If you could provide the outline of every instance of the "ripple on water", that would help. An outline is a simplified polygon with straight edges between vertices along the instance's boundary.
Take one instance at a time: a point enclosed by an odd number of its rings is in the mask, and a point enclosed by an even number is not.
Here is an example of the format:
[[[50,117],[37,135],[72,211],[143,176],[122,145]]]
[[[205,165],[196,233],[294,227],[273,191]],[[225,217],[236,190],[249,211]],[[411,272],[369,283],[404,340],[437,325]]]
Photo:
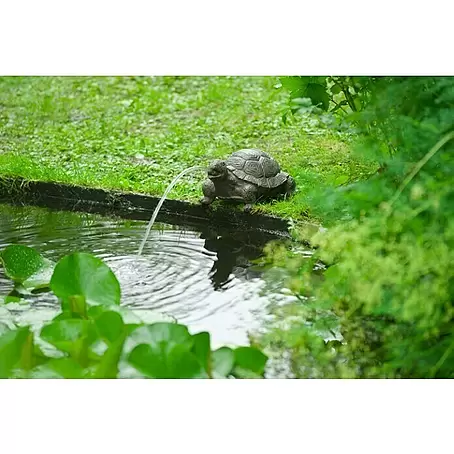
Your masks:
[[[0,249],[12,243],[18,243],[34,247],[45,256],[55,261],[73,251],[92,253],[105,261],[117,276],[122,289],[122,305],[138,311],[152,310],[171,315],[189,326],[194,332],[202,330],[209,331],[215,344],[247,344],[247,332],[256,327],[267,300],[260,293],[264,283],[257,272],[252,273],[249,269],[249,260],[260,255],[261,247],[252,245],[241,238],[242,232],[220,238],[216,233],[182,229],[171,225],[156,224],[140,257],[136,253],[145,232],[147,222],[116,219],[107,219],[98,215],[57,212],[45,209],[25,207],[0,207]],[[58,308],[58,301],[49,293],[39,293],[27,298],[33,311],[33,318],[39,317],[40,310],[44,320]],[[6,295],[14,287],[0,269],[0,295]],[[22,310],[10,310],[13,315],[26,314],[25,305]]]

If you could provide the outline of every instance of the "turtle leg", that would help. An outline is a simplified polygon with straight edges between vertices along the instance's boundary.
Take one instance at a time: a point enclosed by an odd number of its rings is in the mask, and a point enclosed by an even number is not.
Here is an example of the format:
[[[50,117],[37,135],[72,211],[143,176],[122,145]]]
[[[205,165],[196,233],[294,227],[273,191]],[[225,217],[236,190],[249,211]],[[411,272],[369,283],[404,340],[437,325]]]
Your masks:
[[[250,212],[252,208],[253,204],[255,204],[257,200],[258,193],[257,192],[257,187],[253,185],[244,185],[241,189],[240,194],[241,192],[241,197],[243,201],[245,204],[243,210],[246,212]]]
[[[200,201],[200,203],[204,205],[208,205],[212,203],[215,199],[216,197],[216,191],[214,183],[209,179],[207,179],[203,182],[202,187],[202,191],[204,195],[204,196]]]

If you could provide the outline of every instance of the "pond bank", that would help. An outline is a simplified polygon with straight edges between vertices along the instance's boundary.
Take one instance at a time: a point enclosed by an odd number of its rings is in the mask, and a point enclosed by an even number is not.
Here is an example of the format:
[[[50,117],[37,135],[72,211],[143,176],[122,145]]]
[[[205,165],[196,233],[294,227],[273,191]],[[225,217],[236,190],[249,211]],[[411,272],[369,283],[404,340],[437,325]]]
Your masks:
[[[160,198],[147,195],[97,189],[65,184],[34,181],[29,181],[19,178],[0,178],[0,203],[24,204],[64,210],[89,212],[103,214],[109,214],[129,219],[140,220],[149,220]],[[215,206],[205,207],[199,204],[192,204],[188,202],[175,200],[166,200],[162,206],[157,221],[183,225],[197,225],[219,227],[242,228],[250,230],[259,230],[287,237],[289,225],[287,220],[274,216],[259,213],[253,214],[239,210],[227,204],[220,203]]]

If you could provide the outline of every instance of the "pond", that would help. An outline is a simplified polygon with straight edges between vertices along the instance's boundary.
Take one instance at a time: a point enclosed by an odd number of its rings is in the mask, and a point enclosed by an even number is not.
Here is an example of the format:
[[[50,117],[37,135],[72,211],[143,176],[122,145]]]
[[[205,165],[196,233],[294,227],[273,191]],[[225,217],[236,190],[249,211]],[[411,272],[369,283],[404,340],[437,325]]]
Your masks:
[[[209,331],[213,345],[248,345],[248,332],[257,329],[266,313],[267,303],[271,300],[288,300],[289,296],[275,284],[271,295],[268,287],[264,293],[265,283],[262,271],[250,262],[260,257],[265,243],[278,237],[270,233],[255,230],[221,231],[208,227],[188,227],[159,223],[155,224],[141,256],[136,255],[148,222],[92,214],[63,211],[45,208],[0,205],[0,250],[12,243],[21,244],[33,247],[44,256],[55,261],[71,252],[89,252],[104,260],[115,273],[121,285],[123,305],[134,310],[146,321],[152,321],[155,314],[166,314],[187,325],[192,332]],[[31,323],[42,323],[54,317],[59,309],[57,299],[47,291],[23,296],[23,303],[12,303],[0,306],[0,322]],[[14,287],[0,267],[0,296],[6,296]]]

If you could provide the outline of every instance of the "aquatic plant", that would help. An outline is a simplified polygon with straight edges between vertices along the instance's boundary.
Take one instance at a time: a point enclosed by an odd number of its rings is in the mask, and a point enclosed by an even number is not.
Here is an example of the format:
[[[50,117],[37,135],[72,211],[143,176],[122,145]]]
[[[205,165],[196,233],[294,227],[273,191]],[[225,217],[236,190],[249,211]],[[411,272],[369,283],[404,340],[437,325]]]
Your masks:
[[[333,190],[311,195],[312,208],[321,213],[328,229],[313,236],[310,241],[317,249],[312,261],[279,248],[270,252],[270,261],[285,268],[290,275],[289,285],[301,300],[290,308],[278,308],[279,314],[291,313],[286,326],[274,324],[260,340],[273,356],[288,352],[294,376],[309,377],[454,378],[454,129],[454,77],[392,77],[377,82],[369,105],[353,118],[363,133],[356,152],[382,164],[379,171],[368,180]],[[329,266],[322,277],[312,272],[316,260],[321,260]],[[338,330],[336,338],[327,343],[319,333],[330,329]]]
[[[247,347],[211,349],[209,332],[192,334],[185,325],[165,321],[149,324],[139,321],[126,309],[120,306],[121,290],[117,277],[102,260],[90,254],[77,252],[64,256],[55,264],[41,256],[35,249],[20,245],[8,245],[0,254],[0,261],[3,265],[6,275],[14,281],[16,295],[24,290],[31,291],[47,288],[58,297],[62,311],[52,320],[41,327],[0,325],[0,378],[116,378],[127,377],[162,378],[263,378],[267,357],[254,347]],[[10,295],[2,300],[5,305],[12,301],[16,302],[19,298]]]

